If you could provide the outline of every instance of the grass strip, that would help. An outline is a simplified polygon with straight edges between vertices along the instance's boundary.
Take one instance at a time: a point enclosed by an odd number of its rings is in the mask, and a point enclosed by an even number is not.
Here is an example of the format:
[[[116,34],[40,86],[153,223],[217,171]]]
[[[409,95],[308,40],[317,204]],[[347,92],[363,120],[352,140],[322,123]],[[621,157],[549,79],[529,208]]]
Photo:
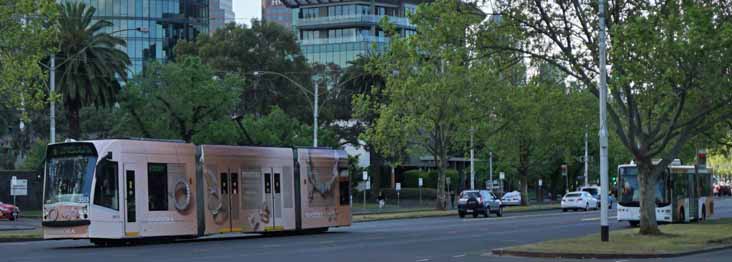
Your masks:
[[[728,245],[732,244],[732,238],[730,234],[732,230],[732,219],[720,219],[707,221],[703,223],[675,224],[659,226],[663,235],[651,236],[639,235],[637,228],[617,230],[610,232],[610,242],[601,242],[599,234],[594,234],[581,237],[546,241],[537,243],[506,248],[502,250],[510,251],[544,253],[619,255],[629,255],[633,254],[646,255],[663,255],[690,252]]]
[[[0,242],[13,241],[31,240],[42,239],[42,231],[39,229],[35,230],[19,231],[0,231]]]

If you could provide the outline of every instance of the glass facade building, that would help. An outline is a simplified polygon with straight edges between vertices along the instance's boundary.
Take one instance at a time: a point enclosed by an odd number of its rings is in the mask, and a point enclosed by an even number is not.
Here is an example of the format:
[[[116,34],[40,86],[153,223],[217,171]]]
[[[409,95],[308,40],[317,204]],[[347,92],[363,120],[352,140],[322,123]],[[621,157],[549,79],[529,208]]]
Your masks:
[[[333,63],[346,68],[349,62],[361,55],[365,55],[371,52],[382,52],[389,46],[389,39],[377,24],[382,18],[387,17],[396,27],[403,36],[411,35],[416,33],[416,27],[408,21],[408,14],[416,11],[417,4],[427,1],[411,0],[325,0],[319,1],[297,0],[281,0],[284,4],[290,8],[293,19],[292,24],[298,38],[300,46],[305,56],[310,62],[324,64]]]
[[[156,60],[164,63],[174,55],[174,47],[179,40],[192,40],[202,33],[207,34],[209,30],[209,0],[62,0],[58,2],[81,2],[96,8],[95,18],[109,21],[113,23],[113,27],[107,28],[106,32],[117,32],[114,36],[120,36],[127,41],[126,51],[132,62],[130,70],[130,75],[142,72],[145,61]],[[149,32],[142,32],[133,30],[137,28],[145,28]]]
[[[262,0],[262,11],[261,16],[263,21],[272,22],[277,23],[287,28],[291,28],[292,24],[292,11],[288,7],[283,4],[282,0]]]
[[[232,0],[209,0],[209,18],[210,33],[211,33],[223,27],[225,24],[230,23],[235,21],[235,15],[233,11]]]

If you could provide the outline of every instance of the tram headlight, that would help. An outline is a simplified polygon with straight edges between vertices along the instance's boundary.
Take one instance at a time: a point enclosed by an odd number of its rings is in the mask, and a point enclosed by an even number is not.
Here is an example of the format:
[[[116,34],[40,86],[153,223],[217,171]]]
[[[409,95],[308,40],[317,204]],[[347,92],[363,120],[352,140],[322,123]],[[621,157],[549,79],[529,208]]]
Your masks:
[[[87,206],[84,206],[79,209],[79,217],[83,219],[88,219],[88,210]]]
[[[48,208],[44,207],[43,208],[43,219],[48,219],[49,214],[50,212]]]

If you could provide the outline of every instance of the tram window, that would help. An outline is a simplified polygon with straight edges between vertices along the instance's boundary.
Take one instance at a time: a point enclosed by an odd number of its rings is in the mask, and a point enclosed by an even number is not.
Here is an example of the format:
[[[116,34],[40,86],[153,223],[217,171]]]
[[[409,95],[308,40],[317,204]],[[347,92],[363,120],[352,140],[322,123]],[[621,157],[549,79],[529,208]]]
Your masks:
[[[116,210],[119,210],[118,191],[118,173],[117,169],[118,165],[117,163],[104,160],[102,161],[97,169],[94,196],[94,204],[100,206]]]
[[[169,210],[168,201],[168,187],[167,164],[149,163],[148,166],[148,186],[149,208],[150,211],[164,211]]]

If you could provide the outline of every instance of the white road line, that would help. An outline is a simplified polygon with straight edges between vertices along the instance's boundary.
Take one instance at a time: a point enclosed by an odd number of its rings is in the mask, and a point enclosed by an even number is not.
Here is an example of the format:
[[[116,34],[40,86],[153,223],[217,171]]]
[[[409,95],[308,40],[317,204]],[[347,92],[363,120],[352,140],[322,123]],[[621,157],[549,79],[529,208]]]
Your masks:
[[[602,219],[599,217],[594,217],[592,218],[585,218],[580,221],[596,221]],[[616,216],[610,216],[612,217],[608,217],[608,219],[615,219],[618,217]]]
[[[452,257],[454,258],[459,258],[467,256],[464,254],[459,254],[461,255],[456,255]]]
[[[420,260],[416,260],[416,262],[423,262],[430,261],[430,259],[418,259]]]

